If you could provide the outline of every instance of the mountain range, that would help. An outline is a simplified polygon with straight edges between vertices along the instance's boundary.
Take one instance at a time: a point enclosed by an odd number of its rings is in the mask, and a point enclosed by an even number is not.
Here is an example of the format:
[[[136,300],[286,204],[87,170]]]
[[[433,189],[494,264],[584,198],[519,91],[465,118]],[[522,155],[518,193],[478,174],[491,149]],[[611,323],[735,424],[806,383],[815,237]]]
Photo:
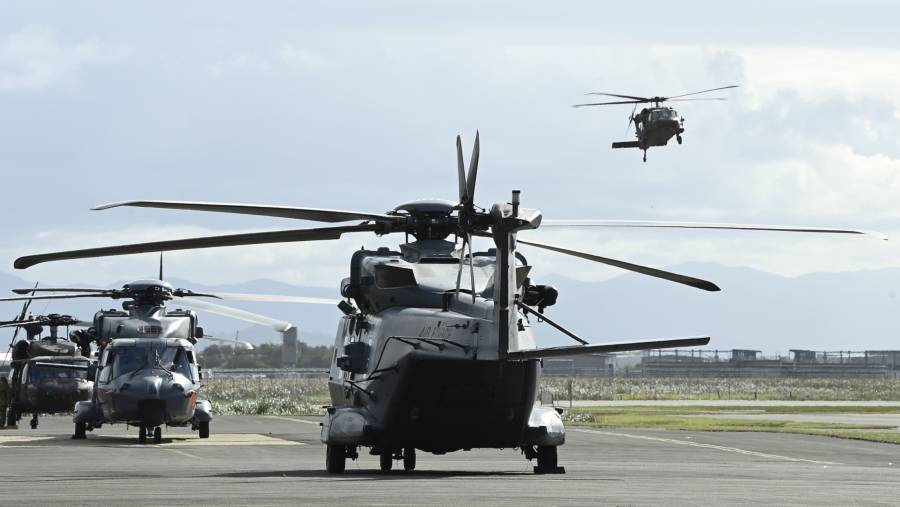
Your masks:
[[[900,349],[896,336],[900,286],[900,268],[832,273],[815,273],[794,277],[785,277],[755,269],[710,263],[688,263],[664,269],[713,281],[722,288],[722,292],[706,292],[648,277],[626,274],[603,281],[586,283],[559,276],[546,277],[533,282],[554,285],[560,293],[557,305],[547,309],[548,315],[591,342],[703,335],[713,337],[708,349],[740,348],[761,350],[767,353],[784,353],[793,348],[824,350],[861,350]],[[298,326],[300,339],[313,345],[332,344],[340,311],[327,305],[227,301],[227,305],[292,322]],[[168,280],[173,286],[206,292],[238,292],[338,298],[338,288],[305,287],[264,279],[226,285],[203,285],[180,279]],[[201,322],[207,334],[233,337],[237,331],[241,339],[256,343],[280,341],[280,334],[268,328],[201,312]],[[68,313],[88,320],[97,309],[118,306],[113,300],[83,300],[36,302],[31,306],[34,313]],[[545,324],[534,323],[540,345],[560,345],[573,342]],[[34,282],[0,271],[0,288],[32,287]],[[10,319],[21,307],[15,303],[3,303]],[[51,281],[41,281],[41,285],[49,286]]]

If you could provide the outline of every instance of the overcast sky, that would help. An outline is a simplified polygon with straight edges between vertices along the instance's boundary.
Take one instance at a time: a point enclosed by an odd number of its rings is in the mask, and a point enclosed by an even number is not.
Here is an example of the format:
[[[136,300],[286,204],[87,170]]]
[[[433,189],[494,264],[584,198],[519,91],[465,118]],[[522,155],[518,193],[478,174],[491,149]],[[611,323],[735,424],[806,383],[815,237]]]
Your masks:
[[[510,189],[521,189],[524,206],[542,209],[546,218],[589,218],[695,220],[861,227],[887,232],[895,241],[750,232],[646,231],[536,231],[532,237],[656,267],[704,260],[792,275],[900,266],[900,42],[896,27],[900,6],[889,2],[751,2],[642,2],[640,7],[594,2],[214,2],[203,3],[3,2],[0,20],[0,162],[3,171],[0,269],[13,273],[12,260],[22,254],[116,243],[314,225],[290,220],[139,209],[92,212],[90,206],[127,199],[184,199],[296,205],[381,212],[415,198],[456,196],[454,136],[461,132],[468,154],[476,128],[481,130],[482,153],[476,201],[483,206],[509,198]],[[396,240],[357,235],[329,243],[231,248],[168,255],[168,273],[202,283],[227,283],[266,277],[297,284],[336,287],[355,248],[396,244]],[[626,140],[627,106],[573,109],[587,91],[670,95],[731,84],[742,86],[722,93],[729,102],[688,102],[677,105],[685,120],[684,144],[650,150],[646,165],[637,150],[610,150],[610,141]],[[102,284],[154,273],[155,255],[45,264],[16,274],[31,279]],[[596,281],[620,272],[554,254],[530,252],[538,272]]]

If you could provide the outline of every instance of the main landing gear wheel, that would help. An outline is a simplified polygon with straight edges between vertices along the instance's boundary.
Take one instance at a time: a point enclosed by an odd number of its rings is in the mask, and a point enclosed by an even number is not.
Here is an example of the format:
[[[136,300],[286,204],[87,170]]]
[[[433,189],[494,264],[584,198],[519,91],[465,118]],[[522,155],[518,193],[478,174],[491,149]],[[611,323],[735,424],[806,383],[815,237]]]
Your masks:
[[[140,444],[144,444],[147,442],[148,428],[144,426],[139,426],[139,442]]]
[[[18,421],[16,410],[15,406],[10,406],[8,410],[6,417],[6,426],[16,426]]]
[[[72,439],[86,439],[86,422],[78,422],[75,426],[75,432]]]
[[[210,425],[209,421],[203,421],[198,423],[199,438],[209,438],[210,430]]]
[[[413,471],[416,466],[416,452],[415,448],[405,448],[403,452],[403,467],[405,471]]]
[[[392,469],[393,459],[393,453],[391,450],[383,449],[379,456],[380,466],[380,470],[384,472],[388,472]]]
[[[161,427],[155,427],[153,431],[153,442],[156,443],[160,443],[162,438],[161,433]]]
[[[346,451],[344,446],[340,445],[327,445],[326,454],[326,471],[331,474],[340,474],[344,472],[346,463]]]
[[[534,472],[539,474],[556,473],[565,473],[564,467],[559,467],[557,457],[557,446],[537,446],[537,465],[534,469]]]
[[[676,135],[676,139],[679,145],[682,144],[682,138],[679,134],[677,137]]]
[[[38,425],[38,414],[34,413],[32,418],[30,422],[30,425],[31,429],[37,429]]]
[[[647,160],[647,156],[646,149],[643,153],[643,162],[646,162]]]

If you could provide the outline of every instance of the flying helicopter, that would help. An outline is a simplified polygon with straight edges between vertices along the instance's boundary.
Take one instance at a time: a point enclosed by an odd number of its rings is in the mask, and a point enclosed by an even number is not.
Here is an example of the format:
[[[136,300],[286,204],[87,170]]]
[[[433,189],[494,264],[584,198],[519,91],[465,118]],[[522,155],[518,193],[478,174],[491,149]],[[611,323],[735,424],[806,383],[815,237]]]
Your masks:
[[[0,301],[90,298],[124,299],[121,310],[100,310],[94,317],[88,336],[99,346],[99,360],[96,370],[88,372],[88,380],[96,381],[90,397],[74,404],[75,439],[85,439],[87,432],[106,424],[123,423],[139,427],[138,442],[145,443],[149,437],[157,444],[162,439],[162,426],[190,426],[203,438],[208,438],[212,416],[210,402],[198,399],[201,377],[194,344],[201,338],[232,342],[237,340],[205,336],[194,310],[166,308],[167,302],[269,326],[278,331],[288,330],[293,324],[257,314],[195,299],[201,298],[291,301],[292,297],[249,294],[212,295],[174,288],[163,280],[132,281],[119,289],[67,288],[13,289],[15,293],[40,292],[53,292],[58,294],[0,298]]]
[[[576,104],[575,108],[590,106],[629,104],[634,104],[634,108],[628,119],[628,129],[634,123],[636,141],[612,142],[612,148],[638,148],[643,150],[643,161],[646,162],[646,153],[650,147],[667,145],[668,141],[674,136],[679,144],[683,143],[684,120],[674,108],[661,105],[665,102],[690,101],[723,101],[727,99],[719,97],[683,98],[689,96],[738,87],[738,85],[730,85],[722,87],[667,97],[663,96],[644,97],[598,92],[591,92],[586,95],[598,95],[629,99],[624,101]],[[637,104],[654,104],[644,108],[635,115]]]
[[[85,326],[90,324],[66,315],[54,314],[25,317],[30,301],[24,303],[20,316],[16,320],[0,323],[0,328],[16,327],[10,344],[11,354],[10,389],[11,397],[7,414],[1,414],[7,426],[17,425],[23,413],[33,413],[29,425],[33,430],[39,426],[39,414],[50,414],[71,411],[75,403],[89,398],[93,382],[87,379],[90,362],[90,344],[71,339],[77,336],[73,332],[68,339],[59,335],[58,327]],[[19,328],[26,330],[26,338],[16,342]],[[41,336],[44,326],[51,330],[49,336]]]
[[[545,313],[560,296],[554,287],[532,283],[532,266],[518,249],[520,245],[553,251],[707,291],[721,290],[710,281],[518,237],[522,233],[542,227],[637,227],[752,230],[865,235],[864,230],[709,223],[604,220],[544,220],[541,211],[521,207],[521,193],[515,189],[509,202],[496,202],[489,210],[474,205],[480,146],[478,133],[466,171],[460,137],[457,141],[458,201],[413,201],[383,213],[266,205],[170,201],[132,201],[99,206],[95,210],[124,206],[223,212],[335,223],[354,221],[358,224],[195,238],[95,248],[26,256],[14,261],[19,270],[44,262],[159,251],[288,242],[335,240],[348,233],[405,234],[408,240],[396,252],[386,248],[356,251],[350,259],[350,276],[342,281],[341,317],[336,336],[336,352],[330,369],[329,390],[332,403],[322,421],[321,440],[326,446],[325,468],[330,473],[343,473],[347,459],[358,459],[360,447],[368,447],[385,472],[399,459],[407,471],[416,468],[416,450],[438,454],[475,448],[519,448],[527,460],[537,460],[536,473],[565,472],[558,464],[557,447],[565,443],[565,427],[556,409],[535,406],[542,358],[557,356],[705,345],[710,339],[704,336],[592,344]],[[534,325],[544,323],[577,341],[577,345],[539,348],[534,340]],[[473,253],[473,238],[489,238],[494,247]]]

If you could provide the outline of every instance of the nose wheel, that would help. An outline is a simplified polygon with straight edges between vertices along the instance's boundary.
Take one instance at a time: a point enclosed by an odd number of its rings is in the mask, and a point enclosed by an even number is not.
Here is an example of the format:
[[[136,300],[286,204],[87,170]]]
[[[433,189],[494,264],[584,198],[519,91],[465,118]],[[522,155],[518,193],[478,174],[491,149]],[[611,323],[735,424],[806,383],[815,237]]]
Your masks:
[[[647,153],[645,149],[643,152],[643,162],[646,162],[647,160]]]
[[[161,427],[139,426],[139,443],[143,444],[147,443],[147,440],[152,437],[154,443],[161,443]]]
[[[676,138],[677,141],[679,145],[682,144],[683,139],[682,139],[681,135],[677,135]]]

